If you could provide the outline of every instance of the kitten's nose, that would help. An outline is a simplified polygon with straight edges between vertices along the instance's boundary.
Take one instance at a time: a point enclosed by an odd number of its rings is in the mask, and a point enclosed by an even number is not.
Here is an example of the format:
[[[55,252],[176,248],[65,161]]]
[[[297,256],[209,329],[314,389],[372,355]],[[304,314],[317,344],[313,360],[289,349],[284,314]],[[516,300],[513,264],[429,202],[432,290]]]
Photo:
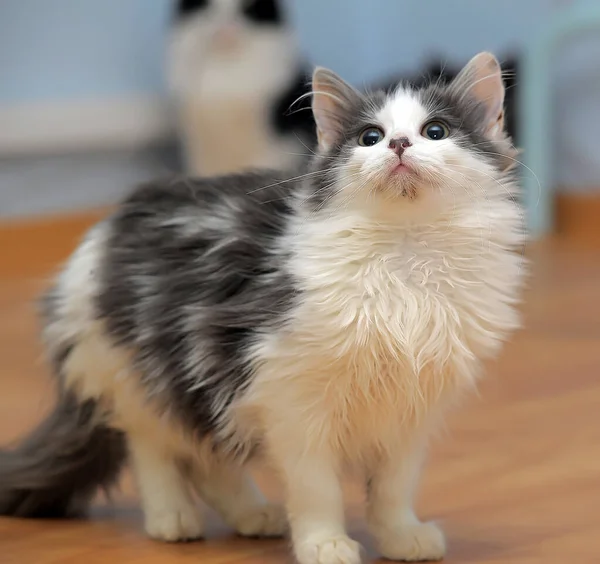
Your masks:
[[[404,152],[406,148],[412,146],[412,144],[407,137],[398,137],[400,138],[390,139],[388,147],[393,150],[400,158]]]

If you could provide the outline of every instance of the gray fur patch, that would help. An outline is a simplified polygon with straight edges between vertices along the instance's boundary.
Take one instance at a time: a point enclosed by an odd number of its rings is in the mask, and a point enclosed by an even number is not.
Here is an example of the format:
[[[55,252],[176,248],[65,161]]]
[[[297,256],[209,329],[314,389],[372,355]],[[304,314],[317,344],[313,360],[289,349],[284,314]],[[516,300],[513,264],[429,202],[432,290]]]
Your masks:
[[[214,431],[231,401],[245,389],[251,377],[251,366],[247,355],[252,345],[262,334],[275,331],[284,324],[295,295],[294,285],[286,269],[286,255],[281,251],[279,242],[292,214],[291,196],[297,184],[275,174],[252,174],[213,179],[159,183],[141,187],[121,207],[112,220],[107,252],[100,269],[100,288],[96,313],[103,319],[113,340],[132,349],[148,393],[162,401],[165,409],[177,414],[193,432],[203,434]]]

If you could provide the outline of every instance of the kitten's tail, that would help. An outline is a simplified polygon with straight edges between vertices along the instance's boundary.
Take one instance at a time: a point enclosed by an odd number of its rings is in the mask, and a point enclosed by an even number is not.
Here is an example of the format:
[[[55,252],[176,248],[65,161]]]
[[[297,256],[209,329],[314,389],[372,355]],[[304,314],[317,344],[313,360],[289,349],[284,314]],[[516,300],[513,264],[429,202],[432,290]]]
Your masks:
[[[107,426],[104,422],[97,402],[93,400],[79,401],[73,393],[63,391],[53,412],[15,449],[0,451],[0,515],[20,517],[43,518],[76,516],[85,510],[98,488],[107,488],[115,482],[126,459],[126,443],[124,434]]]

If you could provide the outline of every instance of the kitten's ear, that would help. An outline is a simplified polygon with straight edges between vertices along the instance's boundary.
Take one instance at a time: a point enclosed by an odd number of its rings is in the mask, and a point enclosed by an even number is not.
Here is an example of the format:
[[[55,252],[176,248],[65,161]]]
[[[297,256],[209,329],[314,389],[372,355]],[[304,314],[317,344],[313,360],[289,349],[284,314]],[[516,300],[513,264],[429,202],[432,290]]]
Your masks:
[[[313,73],[312,86],[313,99],[312,106],[314,117],[316,122],[319,147],[323,150],[327,150],[342,137],[344,124],[360,104],[361,94],[332,71],[318,66]]]
[[[483,52],[473,57],[454,80],[451,86],[459,95],[468,95],[482,103],[486,109],[485,118],[486,122],[485,129],[487,134],[493,138],[503,137],[504,131],[504,108],[505,88],[500,64],[494,55],[488,52]]]

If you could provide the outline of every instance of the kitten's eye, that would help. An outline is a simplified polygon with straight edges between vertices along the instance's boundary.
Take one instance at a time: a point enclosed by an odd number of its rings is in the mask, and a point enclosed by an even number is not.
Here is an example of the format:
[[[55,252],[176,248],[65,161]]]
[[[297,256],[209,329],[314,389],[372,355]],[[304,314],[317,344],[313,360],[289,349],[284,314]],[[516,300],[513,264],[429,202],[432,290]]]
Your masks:
[[[431,140],[440,140],[444,139],[448,137],[450,132],[447,126],[443,123],[439,121],[433,121],[426,123],[422,130],[421,134],[425,137]]]
[[[384,137],[384,133],[380,128],[376,127],[368,127],[361,132],[359,136],[358,141],[359,145],[367,147],[372,146],[380,142]]]

